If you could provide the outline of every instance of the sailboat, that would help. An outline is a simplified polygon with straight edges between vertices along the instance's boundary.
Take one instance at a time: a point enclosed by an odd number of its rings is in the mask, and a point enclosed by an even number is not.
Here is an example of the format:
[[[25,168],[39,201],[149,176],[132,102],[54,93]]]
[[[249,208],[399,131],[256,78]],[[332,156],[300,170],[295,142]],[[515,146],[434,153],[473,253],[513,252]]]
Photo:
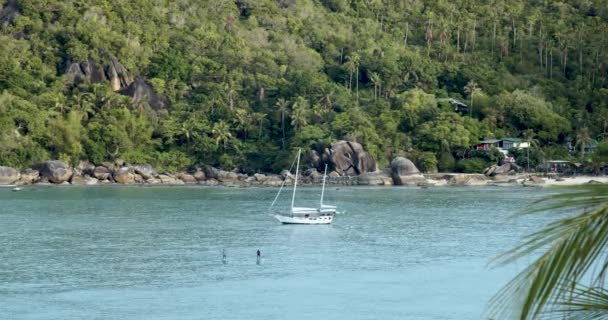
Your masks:
[[[297,187],[301,150],[298,150],[297,164],[291,203],[291,209],[289,213],[283,213],[275,214],[274,217],[283,224],[329,224],[332,222],[336,212],[336,206],[323,204],[323,201],[326,177],[327,169],[327,165],[325,166],[325,170],[323,178],[323,183],[320,203],[318,208],[304,207],[295,207],[295,198]],[[271,207],[274,205],[283,187],[281,187]]]

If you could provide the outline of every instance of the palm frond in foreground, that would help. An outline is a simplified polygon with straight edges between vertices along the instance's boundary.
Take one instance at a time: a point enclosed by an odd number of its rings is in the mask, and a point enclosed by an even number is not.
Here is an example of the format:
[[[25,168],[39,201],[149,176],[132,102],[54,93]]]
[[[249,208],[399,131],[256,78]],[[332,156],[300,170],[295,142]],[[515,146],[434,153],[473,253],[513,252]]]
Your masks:
[[[541,254],[535,260],[506,285],[490,302],[490,312],[494,317],[509,319],[608,319],[608,293],[604,288],[604,279],[608,264],[607,248],[608,244],[608,185],[587,185],[572,189],[564,193],[545,197],[531,210],[527,214],[544,211],[565,211],[579,213],[549,224],[543,229],[527,236],[520,245],[496,258],[495,265],[504,265],[532,254]]]

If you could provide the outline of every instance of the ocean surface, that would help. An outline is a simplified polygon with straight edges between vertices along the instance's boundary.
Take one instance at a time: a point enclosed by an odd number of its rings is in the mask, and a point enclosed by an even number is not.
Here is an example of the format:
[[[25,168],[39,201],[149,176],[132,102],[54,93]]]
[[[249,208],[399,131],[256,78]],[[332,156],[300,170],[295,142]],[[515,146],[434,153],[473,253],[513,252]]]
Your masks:
[[[493,294],[531,260],[496,269],[487,267],[492,258],[516,244],[522,236],[537,229],[554,218],[546,213],[517,218],[512,217],[549,191],[533,188],[475,187],[405,188],[329,187],[326,191],[326,203],[338,205],[346,214],[338,215],[330,226],[305,226],[281,225],[268,214],[268,208],[278,189],[270,188],[137,187],[104,186],[100,187],[31,187],[18,192],[0,188],[0,319],[368,319],[486,319],[486,304]],[[297,206],[318,203],[319,187],[298,188]],[[279,200],[279,206],[286,207],[290,204],[290,190],[285,189]],[[262,256],[261,263],[256,265],[256,252],[259,248]],[[222,261],[223,249],[228,257],[225,265]]]

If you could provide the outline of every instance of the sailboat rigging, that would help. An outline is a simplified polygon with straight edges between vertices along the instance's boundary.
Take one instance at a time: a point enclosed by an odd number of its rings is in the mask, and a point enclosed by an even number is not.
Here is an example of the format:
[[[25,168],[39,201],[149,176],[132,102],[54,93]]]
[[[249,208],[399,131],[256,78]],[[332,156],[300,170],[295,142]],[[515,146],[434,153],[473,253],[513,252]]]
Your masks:
[[[291,209],[289,213],[278,213],[273,216],[283,224],[329,224],[332,222],[336,212],[336,206],[330,205],[324,205],[323,200],[325,187],[327,168],[326,164],[323,179],[323,183],[319,208],[301,207],[295,207],[295,202],[299,171],[299,166],[301,151],[299,148],[298,152],[295,176],[291,202]],[[283,188],[282,185],[271,207],[271,209]]]

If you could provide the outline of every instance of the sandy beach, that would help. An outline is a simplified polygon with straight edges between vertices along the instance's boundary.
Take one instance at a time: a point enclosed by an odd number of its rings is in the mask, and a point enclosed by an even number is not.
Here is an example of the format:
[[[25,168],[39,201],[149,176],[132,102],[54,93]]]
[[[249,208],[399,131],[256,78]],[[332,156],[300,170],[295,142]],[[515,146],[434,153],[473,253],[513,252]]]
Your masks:
[[[608,176],[577,176],[573,177],[563,177],[558,179],[550,178],[552,179],[543,178],[545,186],[570,186],[581,185],[589,183],[597,182],[602,183],[608,183]]]

